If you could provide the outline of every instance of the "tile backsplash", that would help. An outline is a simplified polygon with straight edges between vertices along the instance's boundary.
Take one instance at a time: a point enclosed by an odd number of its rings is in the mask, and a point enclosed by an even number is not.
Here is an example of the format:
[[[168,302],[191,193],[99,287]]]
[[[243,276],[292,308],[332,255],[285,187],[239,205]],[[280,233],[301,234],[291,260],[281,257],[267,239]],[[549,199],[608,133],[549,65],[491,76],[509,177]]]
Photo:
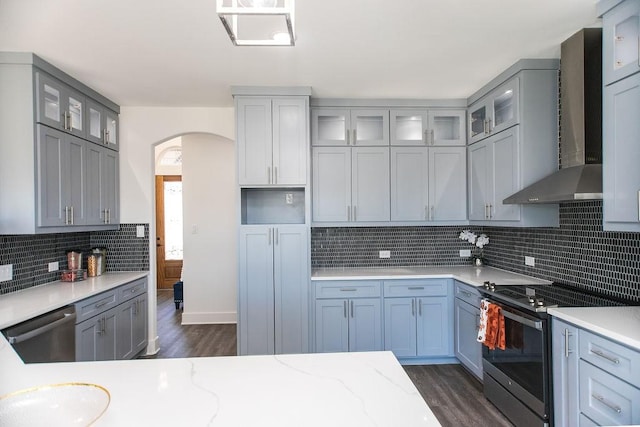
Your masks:
[[[461,230],[470,229],[477,233],[487,233],[491,243],[484,248],[485,264],[492,266],[549,280],[566,283],[587,290],[640,302],[640,233],[606,232],[602,231],[602,201],[587,201],[560,204],[560,228],[518,228],[463,226],[429,227],[363,227],[327,228],[313,227],[311,235],[311,268],[375,267],[461,265],[471,265],[471,259],[459,257],[459,249],[474,249],[469,243],[461,241],[458,237]],[[391,250],[391,259],[379,259],[378,250]],[[535,257],[535,267],[524,266],[524,256]]]
[[[71,250],[78,250],[82,252],[87,252],[94,247],[107,247],[107,271],[149,271],[149,249],[148,245],[149,225],[145,224],[121,224],[117,231],[66,233],[34,235],[0,235],[0,265],[13,264],[13,279],[5,282],[0,282],[0,294],[4,294],[17,291],[49,282],[59,280],[60,271],[52,272],[48,272],[48,263],[58,261],[60,270],[67,269],[66,251]],[[136,229],[137,225],[143,225],[145,229],[145,238],[136,238]],[[86,269],[86,263],[84,259],[82,267]]]

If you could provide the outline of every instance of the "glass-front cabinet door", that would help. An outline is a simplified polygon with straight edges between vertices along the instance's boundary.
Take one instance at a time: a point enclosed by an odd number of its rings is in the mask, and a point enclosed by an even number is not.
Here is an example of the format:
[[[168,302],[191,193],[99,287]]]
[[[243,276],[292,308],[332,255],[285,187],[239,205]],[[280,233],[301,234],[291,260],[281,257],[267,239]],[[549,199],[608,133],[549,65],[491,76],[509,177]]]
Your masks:
[[[78,136],[85,137],[86,135],[84,121],[85,123],[84,111],[86,102],[84,96],[77,92],[69,90],[66,91],[66,96],[63,98],[66,116],[65,125],[67,131]]]
[[[428,115],[427,110],[399,110],[390,110],[390,125],[391,145],[402,146],[422,146],[428,143],[427,137]]]
[[[430,145],[449,146],[462,146],[466,145],[465,119],[465,110],[430,110],[428,117],[428,129]]]
[[[37,110],[37,121],[52,127],[63,130],[64,126],[63,127],[62,84],[54,80],[48,76],[42,73],[36,73],[37,95],[38,99]]]
[[[492,109],[492,117],[489,118],[489,132],[495,133],[510,127],[518,122],[518,89],[519,79],[516,77],[498,88],[490,99],[490,105]]]
[[[603,17],[603,41],[604,81],[607,85],[640,71],[640,4],[636,1],[627,1],[618,5]]]
[[[118,114],[109,110],[105,110],[105,142],[110,149],[118,150],[119,146],[119,135],[118,137],[119,125]]]
[[[323,146],[344,146],[348,145],[348,135],[350,128],[350,114],[349,109],[328,109],[321,108],[312,110],[312,145]]]
[[[389,145],[389,110],[383,109],[364,109],[360,110],[351,110],[351,134],[348,138],[348,143],[357,146],[376,146]]]
[[[103,144],[104,126],[104,114],[102,106],[90,100],[87,100],[87,139],[98,144]]]
[[[469,117],[469,136],[470,142],[476,142],[484,138],[488,133],[487,127],[488,121],[487,106],[484,102],[475,104],[470,108]]]

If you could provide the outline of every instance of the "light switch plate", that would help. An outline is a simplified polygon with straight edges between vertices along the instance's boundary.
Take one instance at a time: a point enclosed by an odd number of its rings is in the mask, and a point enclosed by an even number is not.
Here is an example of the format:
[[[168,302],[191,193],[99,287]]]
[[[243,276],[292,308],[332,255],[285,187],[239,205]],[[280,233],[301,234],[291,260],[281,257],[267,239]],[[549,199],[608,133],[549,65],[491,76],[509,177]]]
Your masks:
[[[0,266],[0,282],[12,280],[13,272],[13,265],[11,264],[6,264],[8,265],[4,265]]]
[[[459,252],[459,256],[462,257],[471,257],[471,250],[467,249],[465,250],[460,250]]]
[[[389,250],[380,250],[379,253],[379,258],[382,259],[389,259],[391,254]]]
[[[59,262],[51,262],[49,263],[48,264],[48,272],[52,272],[60,270],[59,269]]]
[[[136,237],[141,238],[145,237],[145,227],[142,225],[138,225],[136,228]]]
[[[530,256],[525,256],[525,265],[530,266],[535,266],[535,258]]]

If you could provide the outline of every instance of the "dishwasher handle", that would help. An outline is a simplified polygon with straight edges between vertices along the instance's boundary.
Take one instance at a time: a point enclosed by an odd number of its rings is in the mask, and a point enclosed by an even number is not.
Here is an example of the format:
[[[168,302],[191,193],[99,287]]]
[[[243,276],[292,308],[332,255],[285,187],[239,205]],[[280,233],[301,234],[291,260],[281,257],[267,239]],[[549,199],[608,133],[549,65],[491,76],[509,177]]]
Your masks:
[[[42,334],[56,328],[61,325],[70,322],[75,322],[76,316],[76,312],[59,312],[55,314],[58,319],[39,327],[20,334],[15,336],[11,336],[10,331],[7,331],[7,339],[10,344],[15,344],[26,341],[32,338]]]

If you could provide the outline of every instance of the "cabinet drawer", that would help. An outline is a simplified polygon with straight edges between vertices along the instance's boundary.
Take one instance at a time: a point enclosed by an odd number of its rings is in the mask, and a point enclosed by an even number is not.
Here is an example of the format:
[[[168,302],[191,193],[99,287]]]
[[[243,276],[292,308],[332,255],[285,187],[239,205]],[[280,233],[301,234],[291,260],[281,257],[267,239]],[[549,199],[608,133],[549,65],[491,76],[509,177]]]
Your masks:
[[[628,382],[637,387],[640,387],[640,353],[622,345],[618,344],[600,336],[584,330],[579,330],[579,350],[580,358]]]
[[[480,306],[481,295],[479,291],[475,287],[471,286],[455,281],[455,297],[464,301],[476,307]]]
[[[126,301],[135,297],[145,292],[147,288],[147,282],[146,278],[141,278],[117,288],[118,298],[119,303]]]
[[[380,281],[364,281],[338,281],[320,282],[316,284],[316,298],[320,299],[329,298],[379,297],[381,294]]]
[[[580,385],[579,395],[580,411],[600,425],[631,425],[640,423],[640,389],[636,388],[583,360],[580,360],[579,369]]]
[[[81,322],[114,307],[118,304],[116,290],[111,290],[80,301],[75,304],[76,314],[76,324]]]
[[[450,279],[407,280],[385,281],[384,284],[384,297],[399,297],[422,296],[444,296],[448,295],[450,284]]]

